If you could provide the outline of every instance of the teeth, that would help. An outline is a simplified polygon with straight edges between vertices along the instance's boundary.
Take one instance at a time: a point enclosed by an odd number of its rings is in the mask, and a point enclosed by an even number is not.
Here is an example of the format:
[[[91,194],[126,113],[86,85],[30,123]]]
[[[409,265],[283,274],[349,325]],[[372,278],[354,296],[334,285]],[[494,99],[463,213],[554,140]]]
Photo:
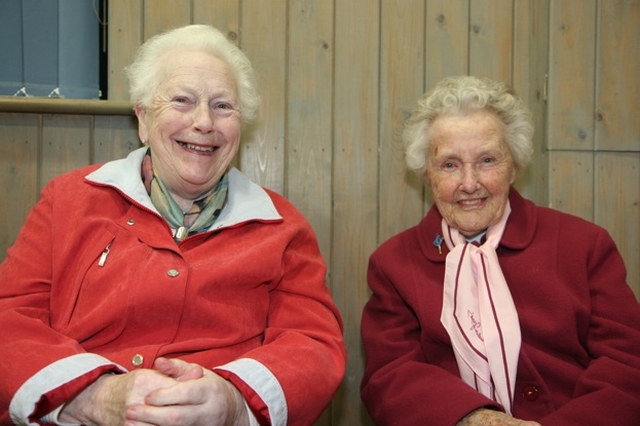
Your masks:
[[[187,149],[204,152],[213,152],[215,148],[213,147],[204,147],[181,142],[177,142],[182,146],[187,148]]]

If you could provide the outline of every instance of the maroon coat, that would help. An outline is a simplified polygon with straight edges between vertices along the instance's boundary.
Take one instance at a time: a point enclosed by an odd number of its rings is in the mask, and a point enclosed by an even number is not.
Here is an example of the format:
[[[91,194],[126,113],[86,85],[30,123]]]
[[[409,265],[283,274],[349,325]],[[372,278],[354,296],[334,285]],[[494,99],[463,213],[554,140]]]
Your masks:
[[[510,196],[512,211],[497,253],[518,312],[522,336],[513,413],[516,418],[539,421],[542,425],[640,425],[640,306],[626,282],[626,269],[613,241],[604,229],[579,218],[546,208],[537,207],[512,189]],[[361,390],[362,399],[377,425],[453,425],[472,410],[485,406],[503,408],[468,386],[459,378],[457,365],[448,335],[440,321],[447,247],[443,243],[441,255],[434,243],[435,236],[441,233],[441,216],[434,206],[418,225],[393,237],[379,247],[370,258],[368,280],[373,293],[363,312],[362,333],[367,359]]]

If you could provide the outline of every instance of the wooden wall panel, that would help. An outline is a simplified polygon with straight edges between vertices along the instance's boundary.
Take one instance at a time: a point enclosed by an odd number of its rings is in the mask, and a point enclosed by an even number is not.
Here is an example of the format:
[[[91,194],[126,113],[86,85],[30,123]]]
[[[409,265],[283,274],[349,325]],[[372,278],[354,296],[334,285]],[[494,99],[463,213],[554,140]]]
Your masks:
[[[38,199],[39,191],[39,116],[35,114],[0,113],[0,186],[3,192],[3,199],[9,202],[2,202],[0,209],[0,261],[4,259],[6,249],[14,242],[20,228],[29,211]]]
[[[637,298],[640,299],[640,187],[640,151],[632,154],[628,153],[606,152],[596,154],[595,159],[596,180],[595,192],[594,221],[607,229],[614,239],[625,261],[627,268],[627,281],[634,291]]]
[[[92,163],[101,163],[112,160],[126,157],[132,151],[142,146],[138,137],[137,126],[137,119],[133,116],[96,116],[94,119],[94,143],[93,148]]]
[[[550,149],[566,149],[591,150],[594,146],[593,125],[595,69],[595,47],[596,0],[577,1],[569,0],[555,0],[550,2],[550,62],[548,88],[549,97],[548,104],[548,145]]]
[[[624,151],[629,150],[640,151],[640,30],[640,0],[602,0],[598,2],[599,18],[598,34],[597,67],[598,72],[596,124],[596,147],[601,150],[609,150]]]
[[[239,28],[240,6],[238,0],[218,0],[214,1],[208,0],[193,0],[193,24],[206,24],[211,25],[226,33],[228,38],[237,44],[239,37]]]
[[[75,115],[65,115],[47,114],[42,117],[42,160],[40,176],[40,188],[41,190],[51,178],[91,163],[90,148],[93,140],[92,129],[92,120],[91,116]]]
[[[247,135],[242,148],[240,160],[241,169],[254,181],[284,195],[285,149],[284,135],[285,131],[285,98],[287,14],[286,0],[268,1],[253,0],[242,2],[242,24],[251,30],[242,33],[240,44],[243,50],[251,60],[254,67],[257,71],[262,97],[262,103],[259,117],[260,123],[252,134]]]
[[[425,91],[444,78],[453,75],[467,75],[469,71],[469,14],[470,4],[469,0],[428,0],[426,4],[426,40],[425,44],[426,59],[424,72],[425,76]]]
[[[543,1],[535,0],[521,0],[514,3],[513,85],[515,89],[531,110],[533,115],[535,128],[533,140],[534,148],[534,159],[526,169],[520,172],[515,187],[526,197],[541,205],[548,205],[548,160],[546,149],[545,129],[546,125],[546,107],[545,88],[547,72],[549,64],[548,51],[549,47],[548,38],[549,4]]]
[[[379,169],[378,243],[384,241],[393,235],[416,224],[423,216],[423,184],[415,174],[407,172],[404,157],[404,149],[401,137],[404,122],[409,116],[416,101],[424,92],[425,11],[424,2],[420,0],[405,1],[404,0],[382,2],[381,18],[380,72]]]
[[[513,19],[513,1],[475,0],[470,2],[470,25],[469,74],[481,77],[488,77],[512,84]]]
[[[192,23],[191,1],[179,0],[144,0],[143,17],[143,40],[146,40],[155,35],[163,31],[182,26],[187,25]]]
[[[333,135],[331,130],[333,99],[333,58],[335,47],[333,36],[333,20],[334,12],[333,3],[328,1],[320,2],[313,0],[295,0],[289,2],[288,18],[286,98],[284,108],[286,115],[285,153],[286,163],[283,167],[286,171],[286,195],[305,215],[316,232],[321,250],[330,268],[331,256],[332,198],[332,173]]]
[[[378,75],[380,16],[379,2],[371,0],[337,0],[335,7],[335,39],[340,40],[335,47],[334,103],[333,204],[333,217],[331,259],[331,283],[336,304],[343,314],[346,347],[349,353],[346,375],[334,405],[335,423],[345,425],[368,424],[368,416],[360,402],[359,387],[363,371],[364,359],[360,337],[360,320],[362,308],[369,295],[366,279],[367,258],[377,245],[376,230],[378,226],[378,203],[377,184],[379,177],[378,162],[379,84]]]
[[[594,198],[593,194],[594,188],[593,153],[578,151],[572,152],[552,151],[549,155],[549,166],[550,170],[549,185],[549,206],[553,208],[579,216],[589,221],[593,221]]]
[[[108,55],[108,99],[113,100],[129,100],[128,82],[125,76],[123,69],[132,62],[136,51],[143,40],[142,30],[143,30],[142,22],[143,0],[109,0],[108,39],[109,50]]]

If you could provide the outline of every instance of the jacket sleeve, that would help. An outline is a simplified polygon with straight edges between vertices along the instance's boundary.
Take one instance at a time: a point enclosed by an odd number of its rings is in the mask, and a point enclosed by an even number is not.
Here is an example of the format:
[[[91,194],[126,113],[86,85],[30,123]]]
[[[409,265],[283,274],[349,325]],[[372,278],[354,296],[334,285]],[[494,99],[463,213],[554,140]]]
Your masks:
[[[86,380],[94,380],[98,375],[108,371],[123,371],[119,367],[96,355],[87,354],[77,342],[51,328],[50,301],[52,276],[52,254],[55,249],[52,234],[52,183],[43,190],[40,200],[31,211],[13,246],[7,252],[7,257],[0,267],[0,363],[3,367],[0,389],[0,424],[8,421],[10,408],[13,419],[25,423],[46,415],[88,384]]]
[[[586,365],[575,386],[573,399],[540,421],[544,426],[574,424],[614,424],[624,426],[637,425],[640,418],[640,352],[638,351],[640,339],[640,307],[634,295],[626,282],[626,269],[614,242],[605,230],[600,229],[592,242],[584,242],[585,246],[592,247],[586,259],[586,273],[590,298],[590,324],[584,344],[591,357],[591,362]]]
[[[230,379],[242,391],[245,386],[237,381],[242,380],[252,391],[243,393],[253,412],[259,418],[267,418],[272,425],[311,425],[329,404],[345,373],[346,352],[342,335],[342,320],[325,283],[326,267],[319,250],[314,232],[306,220],[291,205],[279,203],[278,209],[291,225],[282,231],[288,234],[288,242],[281,258],[281,279],[269,289],[269,310],[263,345],[244,354],[242,358],[213,370]]]
[[[421,327],[412,309],[386,272],[384,266],[399,259],[379,252],[373,254],[369,262],[368,279],[372,294],[363,311],[362,324],[362,336],[367,359],[361,390],[362,399],[375,423],[380,426],[401,424],[406,426],[432,424],[436,425],[454,425],[469,412],[481,407],[500,409],[498,405],[466,385],[460,378],[441,368],[431,364],[421,345]]]

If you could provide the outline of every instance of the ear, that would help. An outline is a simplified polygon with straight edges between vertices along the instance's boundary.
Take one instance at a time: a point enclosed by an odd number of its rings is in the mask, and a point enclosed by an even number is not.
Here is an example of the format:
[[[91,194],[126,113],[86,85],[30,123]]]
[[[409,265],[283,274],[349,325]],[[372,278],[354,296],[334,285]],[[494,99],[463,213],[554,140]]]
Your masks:
[[[135,105],[135,113],[137,117],[139,125],[138,126],[138,134],[141,141],[147,142],[149,134],[146,121],[147,116],[146,115],[146,110],[140,105]]]
[[[517,177],[518,172],[518,168],[514,166],[512,166],[511,171],[510,184],[512,185],[515,181]]]

